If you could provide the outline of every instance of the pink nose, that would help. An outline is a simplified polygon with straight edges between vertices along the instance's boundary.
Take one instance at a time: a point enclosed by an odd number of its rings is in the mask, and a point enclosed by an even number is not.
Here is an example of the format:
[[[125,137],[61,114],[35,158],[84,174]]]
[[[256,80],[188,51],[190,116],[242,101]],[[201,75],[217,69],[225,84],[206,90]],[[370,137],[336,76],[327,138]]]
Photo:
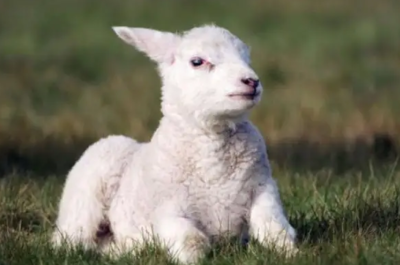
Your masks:
[[[246,79],[241,79],[241,82],[246,85],[252,87],[254,89],[256,89],[257,88],[259,84],[259,80],[258,80],[251,78],[244,78]]]

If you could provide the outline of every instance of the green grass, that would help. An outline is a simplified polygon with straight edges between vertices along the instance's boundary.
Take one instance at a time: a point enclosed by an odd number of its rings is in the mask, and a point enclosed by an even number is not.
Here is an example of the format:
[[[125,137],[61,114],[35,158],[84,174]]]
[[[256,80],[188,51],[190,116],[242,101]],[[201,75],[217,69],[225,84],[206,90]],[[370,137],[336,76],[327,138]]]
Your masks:
[[[229,242],[215,246],[202,264],[319,264],[327,265],[334,264],[400,264],[400,172],[394,166],[375,172],[371,169],[369,174],[356,174],[333,177],[329,170],[311,174],[294,174],[288,171],[281,171],[275,173],[290,220],[299,233],[299,246],[302,254],[295,258],[286,260],[271,249],[264,249],[252,241],[246,249],[235,242]],[[51,177],[40,179],[27,179],[25,175],[10,175],[0,180],[0,264],[116,264],[171,264],[171,262],[162,250],[150,246],[136,257],[129,256],[113,261],[94,253],[80,250],[70,253],[65,250],[53,251],[47,240],[55,219],[58,200],[61,193],[63,178]]]
[[[289,165],[293,169],[322,169],[328,167],[336,168],[341,172],[354,168],[361,169],[369,159],[396,157],[400,136],[399,102],[400,98],[400,2],[396,0],[353,0],[324,1],[308,0],[299,2],[254,0],[246,1],[168,1],[117,0],[109,3],[100,3],[94,0],[40,0],[34,1],[16,0],[0,2],[0,173],[10,173],[16,166],[42,174],[65,172],[86,146],[100,137],[111,134],[125,134],[140,140],[149,140],[160,119],[160,81],[153,63],[142,54],[122,42],[110,28],[114,25],[140,26],[172,31],[186,30],[194,26],[213,22],[231,30],[251,46],[253,65],[266,89],[261,103],[252,113],[251,117],[267,141],[272,158],[282,167]],[[63,159],[56,159],[61,152]]]
[[[276,1],[263,0],[233,1],[156,1],[128,0],[103,1],[87,0],[0,1],[0,265],[53,264],[132,264],[130,257],[115,263],[83,250],[72,253],[50,251],[47,238],[54,220],[65,174],[86,147],[100,137],[111,134],[125,134],[143,141],[150,138],[160,119],[160,81],[153,64],[143,55],[121,42],[110,28],[115,25],[141,26],[173,31],[186,30],[194,26],[212,22],[228,28],[251,46],[253,65],[266,89],[261,103],[252,113],[251,118],[266,139],[273,165],[291,221],[299,232],[302,256],[286,261],[254,244],[246,250],[233,244],[218,246],[203,264],[400,264],[400,171],[391,164],[385,169],[385,163],[395,160],[399,153],[400,133],[399,105],[400,97],[400,0]],[[137,264],[161,264],[168,261],[160,249],[150,248],[141,254]]]
[[[142,140],[149,139],[159,120],[160,83],[153,62],[118,39],[111,29],[113,25],[143,26],[172,31],[186,30],[196,25],[214,22],[231,30],[251,46],[253,64],[265,87],[265,93],[261,103],[251,117],[271,144],[278,144],[284,141],[304,139],[329,144],[338,140],[347,145],[359,138],[369,144],[376,133],[385,133],[395,140],[399,139],[400,123],[397,117],[399,109],[400,86],[400,2],[396,0],[336,1],[264,1],[260,0],[240,1],[184,1],[152,2],[136,0],[101,3],[94,0],[44,0],[32,1],[17,0],[0,3],[0,146],[8,144],[10,136],[14,140],[16,148],[23,148],[33,143],[40,143],[43,138],[52,137],[62,141],[89,136],[95,138],[112,133],[128,134]]]

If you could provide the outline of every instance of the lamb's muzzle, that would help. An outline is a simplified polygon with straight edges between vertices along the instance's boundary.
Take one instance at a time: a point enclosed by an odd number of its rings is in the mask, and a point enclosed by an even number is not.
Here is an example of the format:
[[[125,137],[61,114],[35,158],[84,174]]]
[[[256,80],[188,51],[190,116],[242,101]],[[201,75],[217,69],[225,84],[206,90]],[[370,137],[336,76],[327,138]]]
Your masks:
[[[241,80],[242,82],[243,83],[248,86],[254,89],[254,90],[258,87],[259,83],[259,80],[258,79],[250,78],[245,78]]]

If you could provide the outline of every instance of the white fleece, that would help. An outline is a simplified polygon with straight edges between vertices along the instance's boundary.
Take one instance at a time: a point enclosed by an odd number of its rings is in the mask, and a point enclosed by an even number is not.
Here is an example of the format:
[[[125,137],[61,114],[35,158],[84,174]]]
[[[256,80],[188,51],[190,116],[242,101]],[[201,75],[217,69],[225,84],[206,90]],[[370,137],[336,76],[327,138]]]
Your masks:
[[[162,119],[150,142],[140,144],[126,137],[114,136],[99,141],[89,148],[68,175],[61,201],[57,224],[58,228],[53,237],[54,245],[59,245],[63,236],[72,240],[72,246],[81,243],[88,247],[96,248],[115,257],[127,251],[133,251],[145,241],[155,237],[163,243],[173,257],[183,263],[194,263],[206,254],[213,240],[225,236],[241,236],[249,234],[266,246],[274,246],[291,254],[298,252],[295,246],[296,232],[289,223],[284,211],[277,186],[271,174],[265,143],[257,128],[247,118],[249,111],[260,101],[263,89],[260,82],[253,86],[245,83],[243,79],[259,80],[250,64],[250,54],[248,46],[227,30],[213,25],[205,25],[180,34],[141,28],[114,27],[115,32],[122,40],[148,55],[157,64],[163,82],[162,91]],[[102,224],[109,225],[113,236],[103,240],[95,235]],[[192,65],[194,58],[197,65]]]

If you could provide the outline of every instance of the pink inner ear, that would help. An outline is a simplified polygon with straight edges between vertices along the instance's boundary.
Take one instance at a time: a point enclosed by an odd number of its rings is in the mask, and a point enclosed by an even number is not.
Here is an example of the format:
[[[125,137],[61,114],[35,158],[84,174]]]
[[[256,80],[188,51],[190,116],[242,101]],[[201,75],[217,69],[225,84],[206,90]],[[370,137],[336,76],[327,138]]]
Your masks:
[[[175,60],[175,56],[173,54],[172,56],[170,64],[172,64],[170,65],[174,64]]]

